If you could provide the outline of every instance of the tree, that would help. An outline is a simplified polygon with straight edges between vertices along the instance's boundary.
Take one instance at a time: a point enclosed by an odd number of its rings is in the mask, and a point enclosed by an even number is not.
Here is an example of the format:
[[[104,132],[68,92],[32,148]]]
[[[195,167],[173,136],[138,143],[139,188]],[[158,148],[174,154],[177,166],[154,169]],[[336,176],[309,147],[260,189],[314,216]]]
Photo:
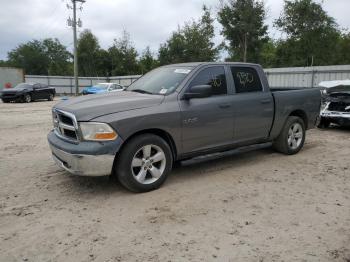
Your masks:
[[[97,64],[99,63],[99,56],[100,46],[97,37],[93,35],[90,30],[86,29],[80,34],[77,45],[78,59],[79,75],[84,76],[99,76],[98,68]]]
[[[37,40],[30,41],[24,44],[20,44],[19,46],[8,53],[8,63],[9,65],[23,68],[27,74],[42,75],[52,74],[53,75],[64,75],[70,73],[70,62],[69,60],[71,56],[64,45],[61,44],[58,39],[53,39],[49,38],[41,41]]]
[[[19,46],[8,53],[8,61],[11,66],[19,67],[24,69],[26,74],[43,75],[48,75],[48,69],[49,59],[45,52],[45,48],[40,40],[34,40],[24,44],[20,44]]]
[[[139,66],[142,74],[146,73],[151,70],[158,66],[158,62],[154,57],[151,51],[149,46],[148,45],[144,51],[143,51],[142,55],[139,60]]]
[[[49,62],[47,71],[49,75],[70,75],[72,74],[71,65],[70,67],[71,62],[68,61],[72,58],[72,55],[67,51],[66,47],[61,44],[57,38],[55,39],[49,39],[51,38],[43,40],[44,53],[45,52],[48,58]]]
[[[0,60],[0,67],[5,67],[9,66],[9,65],[8,61]]]
[[[261,52],[264,46],[269,40],[267,33],[268,26],[264,24],[266,14],[264,4],[262,1],[254,0],[228,0],[228,2],[222,2],[218,15],[218,20],[221,24],[223,28],[221,33],[229,43],[224,45],[228,51],[230,56],[229,60],[235,61],[254,62],[259,63],[261,60]]]
[[[122,37],[118,39],[115,39],[112,47],[110,47],[108,51],[111,59],[112,69],[111,73],[116,76],[129,75],[138,74],[140,71],[137,59],[138,54],[132,43],[130,39],[130,35],[124,30]]]
[[[161,65],[172,63],[203,61],[213,61],[217,59],[218,51],[213,41],[214,33],[213,18],[211,17],[210,10],[205,6],[203,6],[203,14],[199,21],[193,21],[185,23],[183,27],[179,27],[177,31],[173,32],[170,38],[163,44],[161,44],[159,51],[159,60]]]
[[[338,52],[337,64],[350,64],[350,51],[349,53],[350,47],[350,33],[345,33],[343,34],[342,34],[339,40],[338,47]]]
[[[275,22],[275,26],[280,30],[286,34],[286,39],[280,41],[277,50],[277,55],[278,59],[277,66],[296,66],[327,65],[337,63],[337,58],[335,46],[337,46],[340,35],[337,24],[334,19],[327,14],[323,9],[321,4],[317,3],[312,0],[294,0],[296,1],[285,0],[282,14]]]
[[[260,57],[259,62],[263,67],[267,68],[271,68],[275,66],[277,57],[276,54],[277,50],[277,46],[276,42],[270,39],[265,43],[263,45],[260,52]]]

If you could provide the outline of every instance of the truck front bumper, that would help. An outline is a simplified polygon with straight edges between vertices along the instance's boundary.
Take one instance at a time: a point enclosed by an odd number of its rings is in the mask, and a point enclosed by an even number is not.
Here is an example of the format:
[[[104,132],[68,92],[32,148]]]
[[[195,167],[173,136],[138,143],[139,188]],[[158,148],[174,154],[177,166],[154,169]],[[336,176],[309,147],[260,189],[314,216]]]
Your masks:
[[[348,112],[341,112],[324,110],[320,114],[323,119],[326,119],[332,122],[342,126],[350,126],[350,113]]]
[[[57,137],[54,132],[49,132],[48,139],[49,145],[52,152],[52,157],[58,166],[72,174],[83,176],[101,176],[110,175],[112,171],[115,157],[123,141],[119,137],[116,141],[102,142],[81,142],[74,144],[63,140]]]

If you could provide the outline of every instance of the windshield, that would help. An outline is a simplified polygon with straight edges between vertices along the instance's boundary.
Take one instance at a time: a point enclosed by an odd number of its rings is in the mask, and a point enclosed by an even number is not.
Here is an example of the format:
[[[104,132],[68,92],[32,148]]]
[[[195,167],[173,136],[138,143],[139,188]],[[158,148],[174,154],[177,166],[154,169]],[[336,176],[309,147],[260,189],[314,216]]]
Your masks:
[[[146,74],[142,77],[130,85],[127,89],[128,91],[132,91],[144,93],[155,94],[160,94],[164,95],[172,92],[179,86],[186,76],[190,73],[193,68],[191,67],[161,67],[150,72]]]
[[[22,89],[31,87],[31,85],[24,83],[20,83],[22,84],[18,84],[18,85],[13,88],[15,89]]]
[[[93,88],[98,89],[99,89],[103,90],[108,88],[108,84],[96,84],[98,85],[94,85]]]

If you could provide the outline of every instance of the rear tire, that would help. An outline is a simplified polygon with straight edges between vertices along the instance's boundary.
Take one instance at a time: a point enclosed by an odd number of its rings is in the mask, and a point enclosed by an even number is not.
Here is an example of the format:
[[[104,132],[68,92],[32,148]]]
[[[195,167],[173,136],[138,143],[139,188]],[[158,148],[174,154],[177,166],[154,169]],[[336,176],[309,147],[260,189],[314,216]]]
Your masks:
[[[23,97],[23,101],[26,103],[30,103],[32,100],[31,96],[29,95],[31,94],[25,94]]]
[[[305,126],[304,122],[301,118],[294,116],[289,116],[281,132],[273,144],[274,149],[279,152],[285,154],[290,155],[298,153],[304,145],[306,131],[305,133]]]
[[[151,134],[144,134],[135,137],[127,143],[120,153],[116,160],[115,174],[122,185],[131,191],[136,192],[147,192],[158,188],[163,184],[172,168],[173,160],[172,153],[170,148],[166,141],[164,141],[161,137]]]
[[[54,95],[51,93],[50,92],[48,99],[48,101],[53,101],[54,99]]]

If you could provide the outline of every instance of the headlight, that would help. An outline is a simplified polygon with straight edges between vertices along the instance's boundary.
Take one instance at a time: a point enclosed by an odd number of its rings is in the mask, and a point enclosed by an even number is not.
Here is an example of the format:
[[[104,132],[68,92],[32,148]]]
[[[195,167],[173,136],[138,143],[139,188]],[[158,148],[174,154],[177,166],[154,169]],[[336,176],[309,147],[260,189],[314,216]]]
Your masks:
[[[80,127],[82,134],[84,140],[97,141],[107,141],[114,140],[116,139],[118,135],[117,134],[108,124],[95,122],[80,122]]]

